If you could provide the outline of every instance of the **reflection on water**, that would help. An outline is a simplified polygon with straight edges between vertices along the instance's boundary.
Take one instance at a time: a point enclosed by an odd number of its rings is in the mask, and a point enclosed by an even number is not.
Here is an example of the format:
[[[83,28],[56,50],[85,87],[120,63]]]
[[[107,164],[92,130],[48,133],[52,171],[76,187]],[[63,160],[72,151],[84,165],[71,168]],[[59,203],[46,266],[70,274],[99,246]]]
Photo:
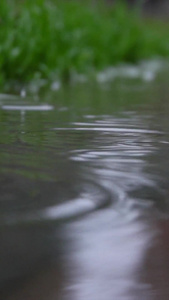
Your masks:
[[[151,286],[142,280],[143,266],[146,252],[152,243],[153,233],[152,228],[142,220],[140,221],[133,215],[130,219],[125,215],[113,214],[106,210],[104,216],[100,213],[94,215],[92,220],[80,221],[71,226],[71,230],[70,234],[74,245],[73,251],[71,257],[72,262],[71,275],[72,279],[68,288],[69,293],[67,299],[115,299],[150,299]]]
[[[168,299],[169,293],[167,283],[169,271],[167,218],[168,214],[168,145],[169,141],[168,130],[168,100],[161,102],[159,99],[161,84],[152,84],[146,85],[140,82],[141,89],[137,90],[139,83],[120,81],[105,89],[97,86],[73,87],[50,96],[49,104],[27,103],[25,99],[18,99],[15,104],[12,99],[2,99],[0,131],[0,184],[1,188],[0,211],[0,290],[3,299],[10,300],[54,300],[87,300],[133,300]]]

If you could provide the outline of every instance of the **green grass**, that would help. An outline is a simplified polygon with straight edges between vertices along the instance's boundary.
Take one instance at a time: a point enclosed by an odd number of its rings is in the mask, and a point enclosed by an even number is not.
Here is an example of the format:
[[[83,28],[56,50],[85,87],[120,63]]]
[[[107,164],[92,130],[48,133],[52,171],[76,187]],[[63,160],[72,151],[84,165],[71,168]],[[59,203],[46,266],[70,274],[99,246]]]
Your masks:
[[[111,7],[106,6],[100,2],[98,6],[71,1],[41,0],[0,0],[0,77],[1,87],[5,82],[16,81],[27,82],[33,79],[45,78],[49,79],[60,78],[64,80],[68,80],[73,72],[78,73],[92,74],[109,66],[124,62],[129,62],[134,63],[142,59],[152,58],[161,56],[165,57],[169,57],[169,46],[168,31],[169,25],[152,21],[151,23],[140,17],[138,13],[128,10],[126,6],[121,2],[116,5]]]

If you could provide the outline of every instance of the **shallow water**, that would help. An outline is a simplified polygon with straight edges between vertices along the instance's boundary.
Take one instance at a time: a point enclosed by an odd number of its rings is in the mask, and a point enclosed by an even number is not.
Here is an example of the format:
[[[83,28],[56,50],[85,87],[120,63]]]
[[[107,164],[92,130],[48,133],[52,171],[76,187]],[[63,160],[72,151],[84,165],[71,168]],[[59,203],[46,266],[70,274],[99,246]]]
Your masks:
[[[168,240],[169,236],[168,165],[169,123],[168,119],[169,107],[167,74],[164,70],[155,80],[146,82],[141,79],[117,79],[113,82],[91,83],[80,83],[71,85],[49,93],[44,90],[39,100],[37,95],[22,97],[1,95],[0,99],[1,103],[0,118],[0,196],[0,290],[2,299],[57,300],[66,299],[71,300],[138,300],[169,299],[168,281],[169,269]]]

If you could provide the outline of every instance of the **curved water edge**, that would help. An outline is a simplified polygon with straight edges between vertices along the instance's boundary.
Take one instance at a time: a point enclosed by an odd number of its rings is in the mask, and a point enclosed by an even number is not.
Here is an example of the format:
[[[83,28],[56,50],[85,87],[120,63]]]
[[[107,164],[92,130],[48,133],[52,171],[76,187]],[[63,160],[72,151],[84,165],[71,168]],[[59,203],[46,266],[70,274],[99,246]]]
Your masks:
[[[117,195],[113,197],[112,193],[111,193],[102,186],[96,183],[92,182],[88,182],[86,181],[81,190],[82,191],[78,197],[74,199],[68,201],[61,204],[57,204],[52,206],[48,206],[35,212],[24,213],[20,214],[12,214],[8,213],[7,217],[3,216],[1,218],[1,228],[11,226],[36,226],[45,225],[49,224],[50,225],[70,221],[76,218],[81,217],[85,215],[108,206],[113,202]]]

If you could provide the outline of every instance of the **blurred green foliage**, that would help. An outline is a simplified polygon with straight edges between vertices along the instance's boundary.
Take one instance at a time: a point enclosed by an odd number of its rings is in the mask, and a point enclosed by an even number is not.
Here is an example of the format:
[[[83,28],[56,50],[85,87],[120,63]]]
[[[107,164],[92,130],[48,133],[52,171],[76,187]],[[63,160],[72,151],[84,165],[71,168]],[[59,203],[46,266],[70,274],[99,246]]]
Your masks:
[[[129,11],[125,5],[120,0],[115,6],[107,6],[100,2],[97,6],[89,3],[88,0],[86,4],[75,1],[61,2],[54,0],[24,0],[20,1],[0,0],[0,81],[2,85],[5,81],[18,80],[23,82],[35,79],[46,78],[48,79],[61,78],[68,81],[72,73],[79,73],[92,74],[109,66],[122,62],[136,62],[142,59],[160,56],[169,57],[169,44],[167,24],[151,21],[147,21],[139,16],[139,12]]]

